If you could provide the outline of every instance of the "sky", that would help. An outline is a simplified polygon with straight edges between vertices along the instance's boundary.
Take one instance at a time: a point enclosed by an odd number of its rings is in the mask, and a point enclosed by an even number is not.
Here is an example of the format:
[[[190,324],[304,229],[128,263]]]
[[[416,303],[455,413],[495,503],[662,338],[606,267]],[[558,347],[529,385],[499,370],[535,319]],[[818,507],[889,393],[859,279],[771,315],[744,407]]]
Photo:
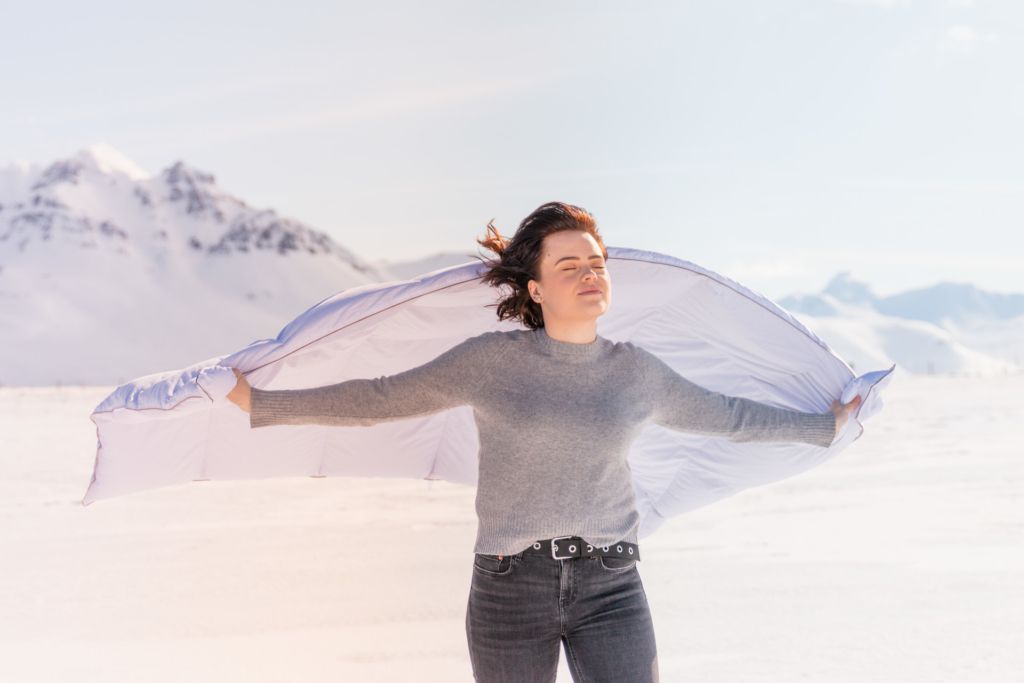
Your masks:
[[[95,143],[109,144],[153,174],[180,160],[214,175],[221,188],[253,205],[304,221],[368,260],[405,260],[445,251],[473,253],[489,219],[509,236],[532,209],[554,199],[579,205],[594,213],[606,244],[663,252],[710,268],[769,296],[820,290],[836,272],[847,271],[883,295],[945,281],[968,282],[995,292],[1024,292],[1024,79],[1024,5],[1007,0],[813,0],[618,3],[606,2],[224,2],[4,3],[5,37],[0,43],[0,162],[50,163]]]

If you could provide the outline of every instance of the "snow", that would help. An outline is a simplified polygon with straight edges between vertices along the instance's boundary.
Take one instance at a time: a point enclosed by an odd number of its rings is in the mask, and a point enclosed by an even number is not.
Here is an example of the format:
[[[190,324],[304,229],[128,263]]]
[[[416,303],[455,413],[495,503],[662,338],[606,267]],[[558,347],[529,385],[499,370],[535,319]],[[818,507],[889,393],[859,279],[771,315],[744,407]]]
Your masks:
[[[344,289],[382,280],[387,277],[326,235],[268,209],[257,209],[217,187],[213,177],[180,162],[151,177],[111,146],[98,143],[43,168],[18,165],[0,168],[0,385],[35,385],[120,383],[161,368],[177,367],[227,352],[275,332],[302,310]],[[54,320],[61,322],[61,335],[53,334]]]
[[[951,315],[941,325],[923,318],[943,306],[942,293],[947,287],[937,284],[931,296],[921,295],[914,297],[918,307],[903,305],[900,315],[880,311],[878,306],[846,302],[828,293],[786,296],[778,301],[779,305],[789,311],[826,342],[854,368],[866,369],[894,362],[904,371],[913,374],[945,374],[970,375],[979,377],[1018,372],[1024,369],[1020,350],[1024,343],[1024,313],[999,317],[991,314],[989,301],[979,303],[972,317]],[[843,296],[864,298],[853,290],[867,287],[840,277],[828,286],[834,290],[841,286],[848,290]],[[904,295],[895,295],[886,301],[899,299]],[[973,290],[983,299],[981,290]],[[951,310],[957,302],[948,302]]]
[[[77,158],[83,161],[91,163],[102,172],[110,174],[118,173],[123,174],[133,180],[142,180],[150,178],[152,175],[118,150],[107,143],[99,142],[87,147],[78,153]]]
[[[87,415],[112,386],[0,388],[0,426],[6,438],[0,456],[0,680],[7,681],[338,681],[472,681],[464,627],[475,529],[473,489],[438,481],[312,478],[192,483],[81,505],[95,456],[95,430]],[[674,519],[641,543],[644,559],[639,566],[654,617],[662,681],[1012,681],[1024,667],[1024,543],[1024,466],[1019,439],[1024,374],[974,378],[899,374],[886,389],[886,407],[858,442],[840,457],[797,477],[749,491]],[[563,654],[558,681],[570,681]]]
[[[1021,366],[1008,358],[1001,358],[983,353],[967,346],[948,330],[928,322],[882,315],[872,310],[845,307],[842,312],[831,316],[816,316],[804,314],[795,314],[806,326],[823,339],[856,370],[864,370],[895,362],[899,368],[913,374],[948,374],[988,376],[1020,371]],[[970,328],[960,333],[965,336],[973,332],[976,344],[999,350],[996,339],[1009,337],[1005,330],[1015,321],[993,321],[987,334],[980,332],[978,328]],[[1015,340],[1018,345],[1024,343],[1024,334],[1016,333]]]

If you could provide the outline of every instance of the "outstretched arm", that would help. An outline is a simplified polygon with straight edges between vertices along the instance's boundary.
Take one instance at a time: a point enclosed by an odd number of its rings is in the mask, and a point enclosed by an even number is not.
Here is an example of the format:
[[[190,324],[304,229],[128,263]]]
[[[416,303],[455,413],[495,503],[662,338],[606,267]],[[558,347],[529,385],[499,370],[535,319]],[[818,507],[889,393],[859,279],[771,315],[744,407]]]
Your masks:
[[[248,387],[250,423],[252,428],[282,424],[317,424],[347,426],[363,426],[435,412],[470,403],[474,377],[484,370],[481,365],[485,355],[475,352],[481,340],[479,336],[464,341],[424,364],[396,374],[369,379],[355,379],[315,388],[286,390],[264,390]],[[245,395],[242,377],[232,394],[237,392],[235,401],[244,411]]]
[[[736,442],[758,441],[801,442],[826,447],[832,444],[840,426],[839,412],[809,413],[772,406],[749,399],[715,392],[690,381],[677,373],[666,363],[651,353],[637,347],[641,352],[644,375],[652,392],[653,410],[651,419],[658,424],[672,429],[723,437]],[[859,398],[842,408],[843,421]]]

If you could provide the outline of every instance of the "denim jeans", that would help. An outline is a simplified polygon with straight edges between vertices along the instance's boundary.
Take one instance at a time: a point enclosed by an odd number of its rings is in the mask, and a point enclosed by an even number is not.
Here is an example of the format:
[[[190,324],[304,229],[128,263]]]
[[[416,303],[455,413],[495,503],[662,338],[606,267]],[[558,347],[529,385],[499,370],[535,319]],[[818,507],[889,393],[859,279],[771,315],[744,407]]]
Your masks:
[[[650,612],[635,559],[598,556],[557,560],[548,555],[526,551],[498,559],[497,555],[474,553],[472,578],[465,623],[474,679],[483,682],[554,682],[563,642],[569,670],[576,683],[597,681],[641,683],[658,681],[655,637]]]

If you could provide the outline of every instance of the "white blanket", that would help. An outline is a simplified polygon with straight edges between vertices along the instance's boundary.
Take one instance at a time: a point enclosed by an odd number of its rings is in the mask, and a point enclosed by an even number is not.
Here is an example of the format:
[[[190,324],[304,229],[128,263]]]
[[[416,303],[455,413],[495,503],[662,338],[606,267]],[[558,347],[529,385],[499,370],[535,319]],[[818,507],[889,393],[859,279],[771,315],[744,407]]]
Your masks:
[[[206,360],[181,370],[144,376],[118,387],[92,412],[98,439],[94,472],[82,503],[158,487],[196,481],[298,476],[376,476],[439,479],[471,485],[476,484],[478,439],[471,406],[370,426],[283,425],[251,431],[247,414],[225,398],[236,382],[231,366],[242,370],[252,386],[267,389],[303,388],[397,373],[427,361],[466,338],[490,330],[519,328],[519,323],[498,322],[493,306],[501,292],[479,282],[485,266],[476,260],[409,279],[348,289],[313,306],[280,331],[276,338],[258,340],[230,355]],[[598,334],[614,341],[630,340],[660,357],[683,376],[712,390],[802,411],[826,412],[836,396],[847,402],[859,393],[864,402],[829,448],[799,443],[745,443],[669,430],[649,422],[632,446],[629,458],[643,538],[668,518],[749,488],[789,477],[830,459],[861,436],[864,421],[882,408],[881,392],[896,366],[855,377],[849,366],[798,320],[765,297],[729,279],[690,262],[654,252],[608,246],[612,293],[610,310],[598,319]]]

